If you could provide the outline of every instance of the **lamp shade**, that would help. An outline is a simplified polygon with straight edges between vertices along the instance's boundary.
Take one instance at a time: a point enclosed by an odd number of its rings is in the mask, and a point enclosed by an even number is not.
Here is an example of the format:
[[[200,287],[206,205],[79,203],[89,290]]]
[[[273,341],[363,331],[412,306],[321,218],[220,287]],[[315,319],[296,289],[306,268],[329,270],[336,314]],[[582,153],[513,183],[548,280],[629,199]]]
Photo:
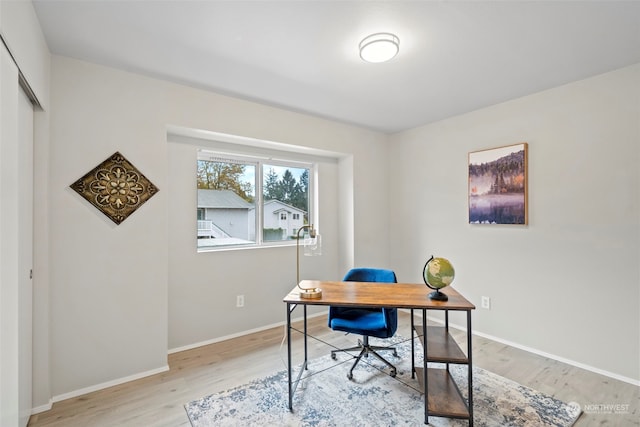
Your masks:
[[[365,37],[359,44],[360,56],[364,61],[372,63],[378,63],[387,61],[396,56],[399,51],[399,38],[395,35],[391,33],[376,33]]]
[[[300,290],[300,297],[304,299],[317,299],[322,297],[322,290],[319,288],[302,288],[300,285],[300,259],[299,255],[300,237],[300,233],[305,230],[307,230],[309,234],[305,235],[303,244],[305,251],[305,255],[310,256],[317,255],[321,255],[321,239],[320,235],[316,230],[313,225],[303,225],[298,229],[296,237],[296,285]]]
[[[304,256],[317,256],[322,255],[321,235],[317,232],[312,235],[310,233],[306,235],[303,243],[304,251]]]

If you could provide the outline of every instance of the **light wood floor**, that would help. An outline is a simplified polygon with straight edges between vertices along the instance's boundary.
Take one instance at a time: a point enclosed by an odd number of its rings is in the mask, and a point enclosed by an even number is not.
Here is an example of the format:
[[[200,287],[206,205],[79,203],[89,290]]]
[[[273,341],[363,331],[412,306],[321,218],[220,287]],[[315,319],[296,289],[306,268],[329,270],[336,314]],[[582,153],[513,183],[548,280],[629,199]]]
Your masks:
[[[281,327],[170,355],[168,359],[170,371],[56,403],[51,410],[32,416],[28,427],[60,426],[69,427],[129,426],[133,427],[190,426],[183,405],[192,400],[239,385],[286,368],[286,342],[283,347],[284,327]],[[596,426],[640,426],[640,395],[638,387],[479,337],[473,337],[473,358],[476,365],[567,402],[576,402],[590,411],[581,416],[575,426],[581,427]],[[310,333],[339,347],[351,346],[357,337],[332,331],[326,327],[326,316],[309,319]],[[322,356],[329,351],[326,345],[309,339],[310,357]],[[399,334],[408,335],[410,319],[406,313],[399,313]],[[623,413],[606,413],[598,405],[629,405],[617,408]],[[455,338],[464,343],[464,334],[454,330]]]

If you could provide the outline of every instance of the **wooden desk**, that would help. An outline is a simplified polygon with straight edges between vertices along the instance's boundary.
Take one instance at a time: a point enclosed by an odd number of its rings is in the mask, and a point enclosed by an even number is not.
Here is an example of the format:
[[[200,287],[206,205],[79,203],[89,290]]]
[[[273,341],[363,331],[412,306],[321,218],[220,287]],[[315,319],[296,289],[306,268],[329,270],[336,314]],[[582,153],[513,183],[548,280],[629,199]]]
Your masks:
[[[340,282],[303,280],[300,285],[304,288],[322,288],[322,297],[318,299],[302,299],[297,287],[284,297],[283,302],[287,303],[287,319],[289,410],[293,410],[293,396],[303,372],[307,367],[307,305],[402,308],[411,310],[412,337],[419,338],[423,346],[423,367],[415,366],[415,345],[412,339],[412,378],[418,373],[418,380],[424,391],[425,424],[428,424],[429,415],[468,419],[469,425],[473,427],[472,358],[471,335],[471,312],[475,307],[453,288],[447,287],[442,290],[449,297],[448,301],[434,301],[427,298],[431,290],[423,284],[396,283],[392,284],[361,282]],[[304,361],[300,372],[294,381],[292,374],[291,347],[291,313],[298,305],[302,305],[304,310],[304,331]],[[466,356],[448,333],[450,310],[467,312],[467,351]],[[449,373],[450,363],[468,364],[468,403],[463,400],[457,386],[453,381]],[[445,327],[435,327],[426,325],[426,310],[445,310]],[[414,325],[414,313],[415,309],[422,310],[422,325]],[[426,368],[429,361],[446,364],[446,369]]]

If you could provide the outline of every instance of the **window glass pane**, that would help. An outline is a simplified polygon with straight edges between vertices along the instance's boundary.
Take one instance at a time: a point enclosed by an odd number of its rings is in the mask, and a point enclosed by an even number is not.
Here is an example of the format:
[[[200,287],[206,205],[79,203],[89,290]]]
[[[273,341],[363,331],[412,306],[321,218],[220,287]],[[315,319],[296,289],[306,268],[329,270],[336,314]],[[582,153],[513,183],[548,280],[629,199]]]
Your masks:
[[[286,160],[267,160],[260,157],[252,157],[242,154],[229,154],[198,150],[197,166],[197,245],[199,250],[203,250],[234,246],[274,245],[292,243],[299,228],[309,223],[310,213],[312,206],[310,194],[314,191],[310,176],[313,170],[313,164]]]
[[[280,241],[295,238],[297,230],[308,222],[309,204],[309,168],[263,164],[263,180],[262,184],[264,205],[263,206],[263,241]]]
[[[198,219],[197,224],[198,248],[215,247],[230,245],[256,244],[256,237],[255,181],[257,165],[252,163],[212,157],[204,161],[200,155],[197,164]]]

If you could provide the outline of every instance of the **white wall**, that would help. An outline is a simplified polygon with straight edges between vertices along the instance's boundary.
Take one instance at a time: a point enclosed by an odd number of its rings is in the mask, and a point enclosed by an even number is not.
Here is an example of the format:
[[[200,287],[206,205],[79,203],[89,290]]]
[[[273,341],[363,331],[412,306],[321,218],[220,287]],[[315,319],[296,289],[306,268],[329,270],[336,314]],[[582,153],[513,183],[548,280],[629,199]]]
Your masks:
[[[164,128],[158,121],[156,106],[163,104],[163,94],[155,93],[153,86],[142,79],[129,80],[125,74],[100,74],[93,66],[56,59],[52,65],[51,106],[50,186],[51,268],[50,300],[51,314],[51,380],[53,397],[113,380],[166,367],[167,273],[166,151],[164,147]],[[72,183],[116,151],[120,152],[161,190],[118,227],[68,187]]]
[[[387,205],[387,139],[384,135],[350,126],[261,105],[61,57],[52,58],[50,177],[51,205],[51,327],[52,393],[59,398],[165,367],[168,349],[210,340],[285,320],[283,295],[294,286],[295,268],[294,247],[196,254],[195,246],[195,154],[193,146],[167,143],[167,125],[218,132],[343,153],[353,159],[353,180],[365,189],[353,202],[356,215],[362,217],[354,233],[355,243],[347,243],[337,231],[343,215],[336,203],[321,205],[321,229],[329,249],[320,261],[303,260],[306,274],[327,278],[343,276],[335,255],[351,244],[361,264],[386,265],[388,258],[388,213],[378,207]],[[115,151],[119,151],[161,190],[129,218],[117,227],[67,186]],[[332,191],[339,187],[339,165],[329,165],[320,191]],[[246,309],[235,309],[235,295],[241,291],[246,295]]]
[[[640,247],[640,125],[640,64],[620,70],[428,125],[393,136],[391,142],[391,188],[402,189],[391,193],[390,204],[396,214],[391,213],[391,264],[403,279],[420,281],[423,262],[432,254],[449,258],[457,269],[453,285],[479,307],[481,296],[491,296],[491,311],[479,309],[474,312],[474,330],[636,382],[640,381],[640,279],[639,275]],[[511,144],[529,142],[529,226],[493,226],[469,225],[467,214],[467,154],[472,151]]]

